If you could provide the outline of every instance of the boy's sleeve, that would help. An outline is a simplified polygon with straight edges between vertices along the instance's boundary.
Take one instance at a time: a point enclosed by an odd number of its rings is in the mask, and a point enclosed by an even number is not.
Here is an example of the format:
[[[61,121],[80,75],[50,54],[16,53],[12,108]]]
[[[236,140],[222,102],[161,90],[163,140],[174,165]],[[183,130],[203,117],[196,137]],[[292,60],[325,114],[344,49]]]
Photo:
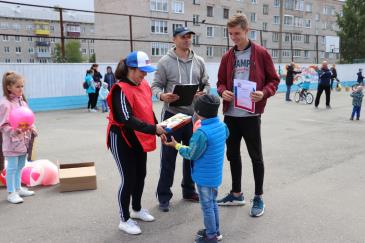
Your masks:
[[[189,142],[189,146],[182,145],[178,143],[175,148],[178,150],[180,155],[184,158],[190,160],[196,160],[200,158],[205,151],[207,147],[207,139],[205,135],[202,131],[198,130],[194,132]]]

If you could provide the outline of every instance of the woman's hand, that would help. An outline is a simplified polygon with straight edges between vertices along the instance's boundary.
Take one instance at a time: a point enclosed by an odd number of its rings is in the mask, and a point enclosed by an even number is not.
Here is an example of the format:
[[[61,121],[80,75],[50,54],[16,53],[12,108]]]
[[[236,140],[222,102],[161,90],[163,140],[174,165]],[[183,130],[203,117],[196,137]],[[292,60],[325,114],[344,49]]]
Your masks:
[[[166,134],[166,131],[163,126],[162,126],[158,124],[156,124],[156,134],[159,135]]]

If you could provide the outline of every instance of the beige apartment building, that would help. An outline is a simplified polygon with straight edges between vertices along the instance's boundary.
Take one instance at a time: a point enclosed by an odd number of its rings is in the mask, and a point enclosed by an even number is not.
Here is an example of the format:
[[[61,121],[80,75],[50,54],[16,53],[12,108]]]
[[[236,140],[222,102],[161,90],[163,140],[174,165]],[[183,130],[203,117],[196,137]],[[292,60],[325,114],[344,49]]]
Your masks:
[[[53,63],[53,55],[56,43],[60,43],[61,30],[59,18],[59,13],[52,9],[48,8],[29,7],[29,6],[0,3],[0,63]],[[94,37],[95,33],[94,26],[94,15],[89,13],[84,13],[69,11],[64,11],[63,16],[64,37],[69,37],[78,38],[82,37],[89,38]],[[93,39],[85,40],[80,41],[81,46],[80,50],[85,61],[88,61],[90,56],[95,52]]]
[[[152,57],[153,62],[158,61],[161,56],[165,54],[172,45],[171,41],[173,30],[180,25],[186,25],[197,33],[193,39],[193,49],[199,54],[204,57],[207,62],[219,62],[222,55],[227,49],[228,43],[232,45],[227,36],[227,30],[225,26],[228,18],[235,13],[242,13],[246,14],[251,23],[250,39],[265,46],[271,54],[275,62],[281,62],[286,63],[292,60],[299,63],[317,63],[327,58],[332,64],[339,60],[339,40],[335,33],[338,28],[336,21],[336,13],[342,14],[343,1],[335,0],[283,0],[282,13],[282,22],[280,16],[280,0],[132,0],[94,0],[95,11],[118,13],[127,15],[125,16],[102,14],[95,14],[95,30],[96,36],[101,36],[106,39],[113,39],[113,41],[101,40],[95,40],[95,46],[96,58],[98,62],[115,62],[126,55],[131,49],[129,39],[133,39],[133,50],[142,50]],[[284,32],[280,40],[280,29]]]

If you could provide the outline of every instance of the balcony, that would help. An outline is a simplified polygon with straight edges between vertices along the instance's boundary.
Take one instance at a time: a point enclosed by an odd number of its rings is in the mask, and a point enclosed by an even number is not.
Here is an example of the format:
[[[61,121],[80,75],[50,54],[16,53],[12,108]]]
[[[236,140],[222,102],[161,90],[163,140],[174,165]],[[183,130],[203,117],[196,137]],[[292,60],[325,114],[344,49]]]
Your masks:
[[[48,36],[50,35],[50,31],[49,24],[48,22],[35,21],[37,22],[34,22],[35,28],[35,34],[41,36]]]
[[[36,56],[39,58],[51,58],[51,53],[49,52],[36,52]]]
[[[77,32],[67,31],[67,37],[80,37],[80,32]]]
[[[76,24],[67,24],[66,27],[66,35],[69,37],[80,37],[81,29],[80,25]]]
[[[36,41],[36,46],[40,46],[49,47],[50,46],[50,42],[46,41]]]

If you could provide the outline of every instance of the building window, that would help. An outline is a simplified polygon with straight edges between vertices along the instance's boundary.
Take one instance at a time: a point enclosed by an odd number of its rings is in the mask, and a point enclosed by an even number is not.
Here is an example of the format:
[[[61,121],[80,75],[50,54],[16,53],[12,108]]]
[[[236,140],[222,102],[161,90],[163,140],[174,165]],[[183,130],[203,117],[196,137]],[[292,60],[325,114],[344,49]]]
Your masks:
[[[289,15],[285,15],[284,18],[284,25],[292,26],[293,24],[293,16]]]
[[[304,43],[309,43],[310,39],[310,35],[304,35]]]
[[[168,0],[150,0],[150,10],[154,11],[167,12],[168,12]]]
[[[223,27],[223,36],[224,38],[228,38],[228,31],[227,27]]]
[[[195,25],[199,25],[199,15],[193,15],[193,24]]]
[[[279,50],[275,49],[272,49],[272,58],[278,58],[279,54]]]
[[[308,50],[304,50],[304,58],[309,58],[309,51]]]
[[[267,26],[268,26],[267,22],[263,22],[263,30],[266,31],[267,31]]]
[[[28,42],[32,42],[32,40],[33,42],[32,37],[28,37],[27,40],[28,38]]]
[[[211,46],[207,46],[206,51],[206,52],[207,57],[213,57],[213,53],[214,55],[213,51],[213,47]]]
[[[21,47],[16,47],[16,53],[21,53]]]
[[[302,40],[302,35],[298,34],[292,34],[293,41],[297,42],[301,42]]]
[[[290,34],[289,33],[285,33],[284,41],[286,42],[290,42]]]
[[[297,27],[303,27],[303,18],[301,17],[294,17],[294,26]]]
[[[290,57],[291,55],[290,56],[291,52],[290,50],[283,50],[282,52],[282,56],[285,57]]]
[[[151,32],[157,34],[167,34],[168,32],[167,21],[159,20],[151,20]]]
[[[51,32],[54,32],[55,28],[55,26],[54,25],[50,25],[49,27]]]
[[[304,20],[305,26],[305,28],[311,28],[311,20],[310,19],[306,19]]]
[[[305,11],[308,12],[312,12],[312,3],[306,3]]]
[[[21,27],[20,24],[16,23],[13,24],[13,29],[17,31],[20,30]]]
[[[192,44],[195,45],[199,45],[199,35],[193,35],[192,38]]]
[[[87,54],[87,51],[84,47],[82,50],[81,48],[81,52],[83,55]]]
[[[296,0],[295,3],[295,10],[302,11],[304,11],[304,1],[302,0]]]
[[[321,38],[322,41],[320,42],[324,45],[326,42],[326,38],[327,37],[323,36]]]
[[[285,9],[292,10],[294,10],[295,2],[295,0],[285,0]]]
[[[273,24],[277,24],[275,25],[280,24],[280,16],[272,16],[274,17],[273,22]]]
[[[301,57],[301,50],[295,49],[293,51],[293,57]]]
[[[257,0],[251,0],[252,5],[253,4],[257,4]]]
[[[9,29],[9,23],[5,22],[1,22],[0,25],[0,29]]]
[[[256,13],[250,13],[250,17],[251,23],[255,23],[256,21]]]
[[[167,54],[169,48],[169,44],[168,43],[164,43],[154,42],[151,44],[152,52],[152,56],[162,56]]]
[[[200,0],[193,0],[193,4],[196,5],[200,5]]]
[[[272,41],[274,42],[278,42],[279,40],[279,33],[277,32],[272,32]]]
[[[268,15],[269,9],[269,5],[268,4],[264,4],[263,7],[263,13],[264,15]]]
[[[26,30],[31,31],[34,29],[34,25],[33,24],[29,24],[27,25],[26,26]]]
[[[93,54],[95,53],[95,50],[94,49],[90,49],[90,53]]]
[[[267,46],[267,40],[262,40],[262,46],[266,48]]]
[[[184,1],[180,1],[176,0],[173,3],[173,12],[176,13],[184,13]]]
[[[16,42],[20,42],[21,40],[20,36],[15,36],[15,40]]]
[[[28,53],[31,53],[29,54],[34,53],[34,49],[35,48],[31,47],[28,49]]]
[[[213,6],[207,6],[207,17],[213,17]]]
[[[5,63],[10,63],[10,61],[11,63],[10,58],[6,58],[5,61]]]
[[[17,63],[21,63],[23,61],[21,59],[17,59],[16,61]]]
[[[32,63],[34,63],[34,59],[32,58],[30,58],[29,62]]]
[[[207,29],[207,37],[214,37],[214,27],[210,26],[208,26]]]
[[[315,17],[315,19],[317,22],[320,21],[320,14],[318,12]]]
[[[3,41],[9,41],[9,36],[5,35],[3,35]]]
[[[176,28],[183,27],[183,24],[172,24],[172,32],[174,32]]]
[[[9,53],[10,51],[10,47],[4,47],[4,51],[5,53]]]
[[[255,31],[250,31],[250,39],[252,40],[256,40],[257,36],[257,32]]]
[[[224,19],[228,19],[229,17],[229,9],[224,8],[223,11],[223,17]]]
[[[280,0],[274,0],[274,7],[278,8],[279,6],[280,8]],[[276,51],[277,51],[277,50],[276,49]]]
[[[50,42],[53,43],[55,43],[55,38],[50,38]]]

